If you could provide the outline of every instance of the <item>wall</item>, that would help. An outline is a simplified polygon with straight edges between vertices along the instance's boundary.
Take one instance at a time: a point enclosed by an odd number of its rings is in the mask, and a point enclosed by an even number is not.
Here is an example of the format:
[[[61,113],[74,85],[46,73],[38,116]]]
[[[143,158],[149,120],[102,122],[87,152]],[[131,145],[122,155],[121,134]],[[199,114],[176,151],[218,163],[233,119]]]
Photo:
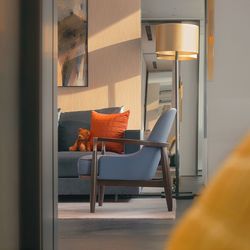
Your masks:
[[[215,65],[214,80],[208,83],[207,90],[208,118],[207,116],[208,132],[208,176],[209,180],[215,174],[218,169],[220,164],[250,128],[250,117],[249,113],[250,105],[249,61],[250,55],[250,32],[249,28],[250,18],[249,12],[250,6],[250,0],[240,0],[238,1],[230,0],[215,1]]]
[[[142,117],[141,115],[142,121],[142,129],[144,129],[144,123],[145,115],[144,117],[145,107],[145,99],[146,91],[147,75],[147,68],[144,56],[143,57],[143,53],[141,53],[141,68],[142,66],[141,71],[141,97]]]
[[[180,175],[196,175],[197,153],[197,135],[198,103],[198,66],[199,64],[197,60],[191,61],[181,62],[181,69],[180,71],[181,75],[181,79],[183,83],[183,89],[182,112],[182,118],[180,122]]]
[[[141,31],[140,8],[140,0],[89,0],[88,33],[88,47],[89,55],[88,59],[89,81],[89,88],[58,88],[58,106],[64,111],[93,109],[111,106],[123,106],[131,111],[129,123],[129,128],[141,128],[141,116],[142,112],[141,99],[141,58],[140,43]]]
[[[186,19],[203,19],[205,15],[204,14],[205,9],[204,6],[205,0],[166,0],[142,0],[142,18],[155,19],[153,18],[160,19],[173,18],[177,19],[181,18]]]
[[[10,0],[8,1],[0,1],[0,55],[0,77],[1,81],[0,86],[0,112],[1,116],[0,131],[0,205],[0,249],[19,249],[19,145],[19,122],[18,118],[19,114],[19,102],[18,97],[19,85],[18,70],[19,55],[18,51],[19,39],[18,33],[19,19],[19,0]]]

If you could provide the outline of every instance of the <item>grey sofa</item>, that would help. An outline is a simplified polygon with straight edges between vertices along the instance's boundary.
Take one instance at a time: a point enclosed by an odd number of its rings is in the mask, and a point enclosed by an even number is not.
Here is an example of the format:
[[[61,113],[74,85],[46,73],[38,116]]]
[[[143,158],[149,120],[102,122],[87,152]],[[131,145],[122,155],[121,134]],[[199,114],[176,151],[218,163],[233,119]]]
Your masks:
[[[90,182],[87,180],[80,180],[78,176],[78,162],[79,158],[83,156],[90,155],[92,152],[74,152],[68,151],[68,147],[72,145],[76,139],[78,130],[80,127],[90,129],[91,114],[91,110],[86,111],[66,112],[60,114],[58,125],[58,193],[60,195],[89,195],[90,191]],[[135,187],[109,187],[105,190],[105,194],[112,195],[135,195],[139,193],[139,188]],[[125,133],[125,138],[136,139],[140,139],[140,130],[126,130]],[[117,113],[121,112],[121,107],[115,107],[111,108],[108,108],[97,110],[96,111],[104,114]],[[126,154],[135,152],[139,150],[138,146],[134,145],[125,145],[124,152]],[[111,152],[107,152],[107,154],[112,154]]]

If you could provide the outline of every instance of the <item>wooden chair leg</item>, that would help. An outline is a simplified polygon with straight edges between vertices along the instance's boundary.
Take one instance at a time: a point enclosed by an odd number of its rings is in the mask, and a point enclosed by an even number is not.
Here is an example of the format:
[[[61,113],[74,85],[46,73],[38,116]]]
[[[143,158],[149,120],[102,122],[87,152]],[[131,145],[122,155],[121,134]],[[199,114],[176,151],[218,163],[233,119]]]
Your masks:
[[[170,169],[169,164],[166,153],[164,150],[164,148],[162,148],[161,151],[161,160],[162,170],[164,186],[165,196],[168,209],[168,211],[172,211],[173,209],[172,192],[171,182]]]
[[[91,184],[90,201],[90,211],[91,213],[95,213],[96,196],[96,192],[97,176],[97,151],[95,150],[94,149],[93,154],[91,170]]]
[[[100,185],[99,188],[98,200],[99,206],[102,206],[103,205],[104,197],[105,186],[104,185]]]

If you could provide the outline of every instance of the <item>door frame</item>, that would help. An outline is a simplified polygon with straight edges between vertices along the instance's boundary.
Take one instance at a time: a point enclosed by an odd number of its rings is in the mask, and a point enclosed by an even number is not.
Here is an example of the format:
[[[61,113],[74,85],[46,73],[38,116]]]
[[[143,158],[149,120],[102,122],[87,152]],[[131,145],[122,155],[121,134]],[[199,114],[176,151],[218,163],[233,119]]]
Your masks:
[[[21,117],[20,136],[22,141],[20,152],[21,157],[20,162],[21,167],[20,174],[20,249],[41,249],[52,250],[57,249],[57,149],[57,109],[56,94],[57,90],[56,85],[56,68],[57,48],[55,48],[57,36],[57,28],[55,0],[21,0],[19,5],[20,15],[20,77],[19,104]]]

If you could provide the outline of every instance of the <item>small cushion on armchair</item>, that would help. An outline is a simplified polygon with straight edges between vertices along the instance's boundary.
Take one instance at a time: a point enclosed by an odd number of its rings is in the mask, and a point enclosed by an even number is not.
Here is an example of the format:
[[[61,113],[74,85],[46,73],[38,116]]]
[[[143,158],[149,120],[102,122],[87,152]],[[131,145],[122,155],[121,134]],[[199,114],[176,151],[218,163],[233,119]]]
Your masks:
[[[122,112],[124,113],[114,114],[101,114],[97,112],[93,111],[92,112],[91,120],[90,135],[90,140],[92,150],[93,148],[93,138],[96,137],[120,138],[124,138],[125,129],[126,131],[127,127],[130,111]],[[106,146],[106,150],[119,153],[123,153],[124,151],[124,146],[120,144],[116,143],[107,143]]]

